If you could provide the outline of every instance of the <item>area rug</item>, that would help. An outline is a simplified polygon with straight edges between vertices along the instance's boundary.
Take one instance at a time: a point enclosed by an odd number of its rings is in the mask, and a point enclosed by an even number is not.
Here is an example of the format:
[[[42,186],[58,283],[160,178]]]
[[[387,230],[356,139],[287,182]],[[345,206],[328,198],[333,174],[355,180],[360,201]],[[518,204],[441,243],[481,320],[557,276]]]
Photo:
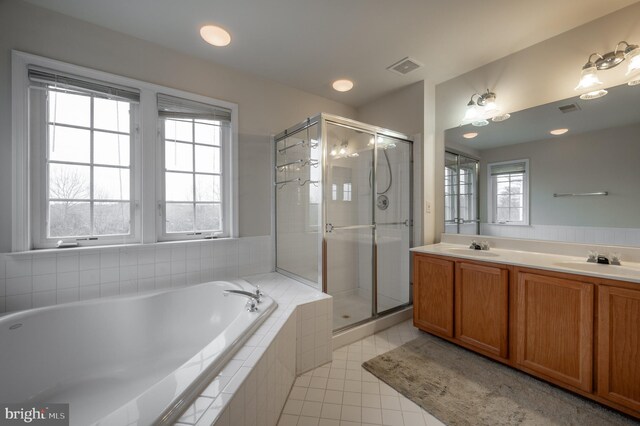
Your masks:
[[[542,426],[559,425],[593,426],[616,425],[639,425],[635,421],[597,404],[550,385],[518,371],[487,359],[436,337],[425,334],[412,341],[363,363],[364,368],[447,425],[538,425]]]

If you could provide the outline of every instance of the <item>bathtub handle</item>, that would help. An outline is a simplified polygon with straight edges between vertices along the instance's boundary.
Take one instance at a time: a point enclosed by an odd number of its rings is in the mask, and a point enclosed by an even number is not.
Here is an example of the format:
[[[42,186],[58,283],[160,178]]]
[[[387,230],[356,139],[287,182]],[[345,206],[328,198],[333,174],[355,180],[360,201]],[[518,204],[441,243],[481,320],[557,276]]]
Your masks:
[[[244,307],[250,312],[254,312],[258,311],[257,305],[260,301],[260,297],[253,293],[247,291],[241,290],[225,290],[223,294],[227,296],[231,294],[245,297],[249,299]]]

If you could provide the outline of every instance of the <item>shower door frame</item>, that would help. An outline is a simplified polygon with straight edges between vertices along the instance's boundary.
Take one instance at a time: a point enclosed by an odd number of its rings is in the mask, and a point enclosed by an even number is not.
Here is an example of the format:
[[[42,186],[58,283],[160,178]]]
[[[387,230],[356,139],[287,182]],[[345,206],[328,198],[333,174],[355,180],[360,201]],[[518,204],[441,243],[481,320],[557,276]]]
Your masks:
[[[371,316],[367,318],[333,330],[334,333],[349,329],[368,322],[372,320],[404,309],[412,304],[411,296],[407,303],[379,312],[378,307],[378,288],[377,265],[378,249],[376,219],[377,168],[378,156],[378,146],[377,136],[380,135],[395,139],[402,143],[410,144],[409,205],[409,248],[413,247],[413,140],[406,135],[395,131],[330,114],[322,113],[310,120],[314,122],[319,122],[319,138],[322,148],[322,153],[321,224],[322,230],[321,249],[319,255],[321,264],[319,281],[322,285],[322,292],[328,294],[327,265],[328,258],[327,253],[327,203],[324,196],[325,195],[324,186],[327,175],[327,148],[328,144],[325,138],[327,131],[327,123],[329,123],[359,131],[363,131],[374,135],[372,178],[372,194],[371,205],[373,222],[371,226],[372,230],[373,251],[372,266],[372,284]],[[410,286],[411,282],[405,283]],[[317,121],[313,120],[317,117]]]

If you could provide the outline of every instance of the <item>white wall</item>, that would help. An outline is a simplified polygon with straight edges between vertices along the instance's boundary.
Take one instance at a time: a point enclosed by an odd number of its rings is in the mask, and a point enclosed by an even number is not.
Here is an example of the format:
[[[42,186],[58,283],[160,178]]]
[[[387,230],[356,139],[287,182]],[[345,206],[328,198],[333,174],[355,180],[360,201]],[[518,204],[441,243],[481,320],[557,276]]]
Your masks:
[[[444,163],[443,159],[444,130],[459,125],[469,98],[474,93],[492,89],[497,95],[497,99],[505,111],[514,112],[561,99],[575,96],[574,88],[578,81],[581,69],[590,54],[597,51],[602,53],[611,51],[621,39],[636,44],[640,42],[640,2],[496,61],[440,84],[436,88],[436,107],[437,113],[435,146],[437,153],[434,171],[435,175],[434,186],[425,188],[426,192],[433,189],[437,205],[435,223],[437,239],[444,228]],[[625,66],[601,73],[601,78],[607,88],[624,83]]]
[[[357,113],[357,119],[360,121],[403,133],[409,136],[423,133],[424,113],[423,97],[424,95],[424,81],[420,81],[390,93],[367,104],[358,108]]]
[[[239,224],[241,236],[269,235],[271,226],[271,203],[270,136],[318,112],[328,112],[347,117],[355,117],[355,110],[348,106],[270,81],[236,71],[82,21],[17,1],[0,1],[0,201],[0,252],[9,252],[11,241],[11,102],[10,50],[15,49],[75,64],[236,103],[239,105]],[[215,61],[216,50],[212,48],[211,59]]]

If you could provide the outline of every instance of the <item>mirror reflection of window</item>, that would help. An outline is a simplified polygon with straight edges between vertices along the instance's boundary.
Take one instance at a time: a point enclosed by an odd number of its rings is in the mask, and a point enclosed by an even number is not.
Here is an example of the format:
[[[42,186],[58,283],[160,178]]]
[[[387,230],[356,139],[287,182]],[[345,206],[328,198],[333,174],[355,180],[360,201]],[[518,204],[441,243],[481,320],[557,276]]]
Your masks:
[[[343,186],[343,193],[342,197],[343,201],[351,201],[351,183],[344,183]]]
[[[519,160],[517,161],[505,162],[490,164],[488,166],[490,177],[491,189],[489,201],[493,212],[492,222],[500,224],[525,225],[528,224],[527,209],[528,201],[527,197],[528,177],[527,171],[528,167],[528,160]]]

